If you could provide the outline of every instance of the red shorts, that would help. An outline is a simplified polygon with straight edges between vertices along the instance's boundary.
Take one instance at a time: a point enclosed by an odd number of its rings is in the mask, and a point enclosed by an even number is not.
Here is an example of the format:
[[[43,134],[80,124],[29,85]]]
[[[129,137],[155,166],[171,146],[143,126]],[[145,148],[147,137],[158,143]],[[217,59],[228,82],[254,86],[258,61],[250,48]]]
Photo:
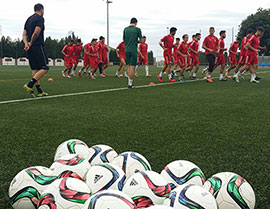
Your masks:
[[[186,59],[184,57],[180,56],[177,58],[177,63],[180,67],[181,68],[186,67],[187,63],[186,64]]]
[[[73,66],[73,58],[71,57],[66,58],[64,59],[65,63],[65,67],[69,68]]]
[[[171,57],[173,57],[169,54],[164,54],[164,64],[167,65],[171,65],[172,63]]]
[[[215,61],[215,65],[217,66],[221,65],[225,65],[225,58],[224,54],[221,54],[217,56]]]
[[[126,55],[120,54],[119,53],[119,58],[120,62],[122,59],[126,60]]]
[[[109,61],[107,55],[106,57],[102,57],[102,63],[106,65],[109,65]]]
[[[177,64],[177,56],[175,55],[172,56],[173,60],[173,63],[176,64]]]
[[[237,60],[236,56],[232,55],[234,56],[229,56],[228,59],[229,64],[232,65],[236,65],[237,64]]]
[[[79,57],[75,56],[77,57],[73,57],[73,63],[77,65],[78,65],[79,61]]]
[[[255,55],[248,55],[246,56],[245,65],[258,65],[258,58],[257,54],[253,54]]]
[[[244,65],[245,64],[246,56],[244,55],[240,55],[240,56],[238,64],[240,65]]]
[[[96,68],[97,70],[99,62],[99,61],[97,57],[91,57],[89,58],[90,64],[90,65],[92,68]]]
[[[188,65],[192,66],[199,65],[200,64],[198,56],[191,56],[190,59],[191,59],[191,63]]]
[[[90,65],[90,63],[89,56],[84,56],[84,67],[86,67]]]
[[[143,59],[142,56],[139,55],[138,58],[138,62],[141,66],[143,64],[144,65],[148,64],[148,59],[147,55],[143,55],[144,57]]]

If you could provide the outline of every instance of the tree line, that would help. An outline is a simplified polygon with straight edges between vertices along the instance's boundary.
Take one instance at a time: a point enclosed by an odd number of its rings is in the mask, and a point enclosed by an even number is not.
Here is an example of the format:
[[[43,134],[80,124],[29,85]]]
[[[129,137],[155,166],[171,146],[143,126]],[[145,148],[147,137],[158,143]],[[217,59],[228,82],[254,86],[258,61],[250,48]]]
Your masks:
[[[15,58],[26,57],[26,54],[24,50],[24,44],[22,40],[18,39],[12,40],[8,35],[7,37],[3,36],[1,39],[0,44],[0,56],[1,58],[6,57],[11,57]],[[56,39],[52,39],[50,36],[45,39],[45,48],[47,52],[49,58],[55,59],[58,58],[62,58],[64,57],[61,51],[63,48],[69,41],[71,39],[77,40],[79,38],[77,37],[73,37],[69,36],[61,39],[60,40]],[[112,47],[109,53],[110,62],[114,63],[115,64],[119,64],[119,60],[117,56],[115,48],[114,50]],[[152,51],[149,51],[148,54],[149,64],[152,65],[154,64],[154,55]]]

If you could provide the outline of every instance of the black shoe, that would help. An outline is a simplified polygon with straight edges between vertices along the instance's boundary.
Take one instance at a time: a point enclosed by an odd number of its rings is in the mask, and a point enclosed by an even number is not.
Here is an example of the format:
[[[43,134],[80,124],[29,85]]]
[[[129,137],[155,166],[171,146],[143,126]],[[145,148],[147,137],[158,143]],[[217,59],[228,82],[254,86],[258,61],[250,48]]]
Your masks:
[[[129,90],[130,89],[134,89],[135,87],[132,85],[128,85]]]
[[[259,81],[261,78],[256,76],[255,80]]]

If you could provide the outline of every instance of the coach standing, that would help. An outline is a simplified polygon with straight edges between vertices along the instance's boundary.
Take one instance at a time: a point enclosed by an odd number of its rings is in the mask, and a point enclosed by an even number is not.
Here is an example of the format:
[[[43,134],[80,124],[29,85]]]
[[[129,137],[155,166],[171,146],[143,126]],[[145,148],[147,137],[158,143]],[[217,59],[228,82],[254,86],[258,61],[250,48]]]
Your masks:
[[[25,24],[24,28],[23,37],[23,41],[25,45],[24,49],[27,53],[28,58],[30,66],[32,70],[32,78],[29,83],[24,85],[25,90],[30,93],[35,98],[33,87],[35,85],[38,93],[37,94],[38,97],[47,96],[48,94],[43,91],[40,86],[40,79],[47,73],[49,69],[48,64],[48,58],[44,46],[44,32],[45,28],[43,14],[44,16],[44,8],[42,4],[36,4],[34,7],[34,14],[28,18]]]
[[[138,60],[138,42],[141,41],[142,36],[141,29],[137,27],[136,28],[137,22],[138,22],[136,18],[132,18],[130,22],[130,26],[126,27],[124,30],[123,39],[125,43],[126,65],[127,63],[128,67],[128,88],[133,88],[133,81],[135,72],[135,68],[137,64]]]

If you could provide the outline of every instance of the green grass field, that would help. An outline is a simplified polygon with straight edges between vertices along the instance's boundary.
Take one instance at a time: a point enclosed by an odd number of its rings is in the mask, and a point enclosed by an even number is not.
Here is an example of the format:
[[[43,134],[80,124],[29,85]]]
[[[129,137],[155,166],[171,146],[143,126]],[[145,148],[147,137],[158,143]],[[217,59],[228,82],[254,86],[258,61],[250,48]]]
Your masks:
[[[190,82],[145,88],[98,93],[4,104],[0,104],[0,135],[1,143],[0,152],[1,164],[0,183],[1,187],[0,198],[0,209],[10,209],[8,194],[9,183],[20,170],[35,165],[50,166],[53,161],[55,149],[62,142],[71,138],[80,138],[90,145],[101,144],[107,144],[111,146],[119,153],[132,150],[143,154],[150,162],[154,170],[160,172],[165,165],[173,160],[184,159],[194,162],[202,169],[207,177],[222,171],[231,171],[242,175],[254,188],[256,195],[256,208],[261,209],[269,208],[270,202],[270,177],[269,173],[270,147],[270,69],[262,69],[258,75],[263,78],[260,84],[249,84],[249,74],[239,85],[230,80],[224,83],[217,80],[212,84],[201,81]],[[87,77],[67,79],[60,77],[60,68],[53,67],[42,83],[42,87],[51,95],[56,95],[126,87],[127,82],[125,78],[117,79],[113,77],[116,67],[111,67],[108,71],[109,77],[91,80]],[[0,66],[0,101],[29,98],[22,87],[30,78],[31,71],[26,67],[6,67]],[[160,68],[150,67],[152,78],[145,78],[141,67],[141,76],[134,81],[136,86],[147,85],[152,81],[157,83],[156,76]],[[53,82],[46,81],[50,77],[54,78]],[[166,75],[164,82],[168,80]]]

